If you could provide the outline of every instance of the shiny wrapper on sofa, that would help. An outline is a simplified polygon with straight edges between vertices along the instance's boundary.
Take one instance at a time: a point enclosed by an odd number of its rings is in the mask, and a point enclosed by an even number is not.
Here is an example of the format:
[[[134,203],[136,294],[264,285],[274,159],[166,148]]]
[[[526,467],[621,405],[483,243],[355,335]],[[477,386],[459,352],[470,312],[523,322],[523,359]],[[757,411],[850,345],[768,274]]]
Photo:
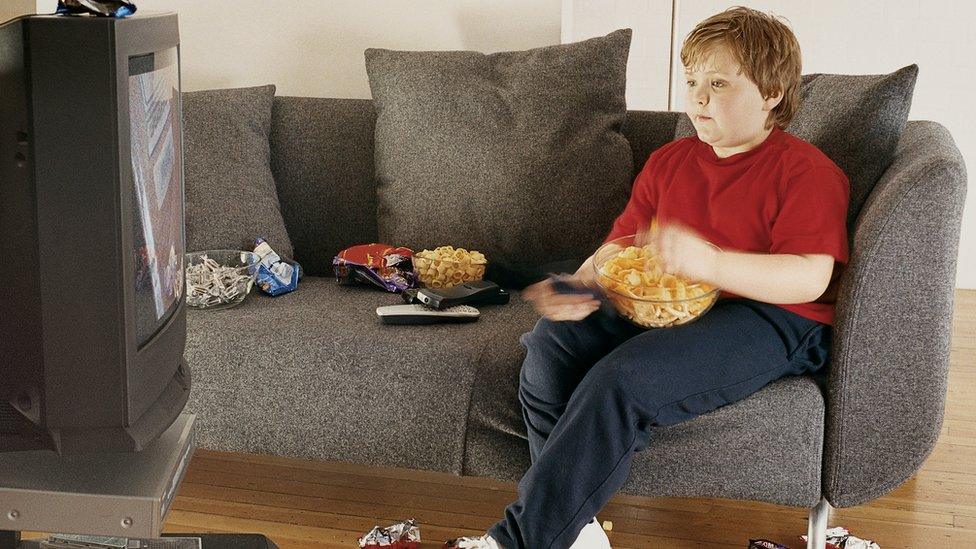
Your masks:
[[[412,267],[413,252],[410,248],[392,246],[380,243],[371,243],[352,246],[339,252],[333,260],[333,268],[339,284],[353,284],[358,281],[374,285],[391,292],[401,292],[405,289],[417,287],[417,279]]]
[[[268,295],[275,296],[296,290],[301,273],[301,267],[297,262],[285,260],[279,256],[263,238],[258,238],[255,242],[254,253],[261,257],[255,276],[255,282],[261,290]]]

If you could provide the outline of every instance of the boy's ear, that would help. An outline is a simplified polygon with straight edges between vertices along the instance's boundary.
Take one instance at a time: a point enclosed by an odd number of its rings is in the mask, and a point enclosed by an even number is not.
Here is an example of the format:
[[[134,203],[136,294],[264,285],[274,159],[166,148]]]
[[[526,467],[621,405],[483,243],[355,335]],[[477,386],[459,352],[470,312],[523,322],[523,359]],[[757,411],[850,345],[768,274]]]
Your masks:
[[[764,99],[764,106],[763,110],[770,111],[776,107],[782,100],[784,95],[782,90],[777,90],[772,94]]]

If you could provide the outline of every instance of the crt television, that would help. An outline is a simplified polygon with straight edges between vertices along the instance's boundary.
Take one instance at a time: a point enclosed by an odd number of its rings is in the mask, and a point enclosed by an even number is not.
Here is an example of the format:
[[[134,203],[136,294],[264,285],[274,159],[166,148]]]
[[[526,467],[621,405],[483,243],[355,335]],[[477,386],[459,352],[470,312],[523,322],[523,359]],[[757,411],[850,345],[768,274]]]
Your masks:
[[[148,14],[119,19],[84,16],[27,16],[0,24],[0,305],[0,451],[52,450],[63,454],[140,451],[173,423],[187,401],[191,379],[183,358],[186,335],[183,258],[185,249],[178,22],[176,14]]]

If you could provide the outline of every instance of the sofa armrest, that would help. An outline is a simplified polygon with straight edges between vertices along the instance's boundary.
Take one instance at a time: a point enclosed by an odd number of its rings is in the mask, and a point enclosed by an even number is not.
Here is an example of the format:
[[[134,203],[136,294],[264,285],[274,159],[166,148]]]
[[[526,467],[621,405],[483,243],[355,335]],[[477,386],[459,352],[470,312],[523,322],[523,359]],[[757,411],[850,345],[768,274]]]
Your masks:
[[[850,262],[841,282],[834,326],[833,353],[828,377],[823,489],[825,496],[834,507],[850,507],[880,497],[906,481],[929,455],[940,433],[946,394],[958,246],[967,175],[963,159],[947,129],[932,121],[912,121],[907,124],[897,148],[896,156],[871,193],[855,224]]]

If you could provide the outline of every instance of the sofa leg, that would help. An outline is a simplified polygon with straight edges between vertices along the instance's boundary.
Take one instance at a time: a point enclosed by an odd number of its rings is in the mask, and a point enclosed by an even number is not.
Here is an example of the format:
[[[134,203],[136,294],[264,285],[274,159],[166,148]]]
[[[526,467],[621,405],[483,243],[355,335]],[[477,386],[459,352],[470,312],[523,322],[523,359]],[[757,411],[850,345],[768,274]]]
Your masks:
[[[829,516],[830,506],[826,499],[822,498],[820,502],[814,507],[810,509],[808,521],[807,549],[825,549],[826,543],[826,534],[827,524]]]

